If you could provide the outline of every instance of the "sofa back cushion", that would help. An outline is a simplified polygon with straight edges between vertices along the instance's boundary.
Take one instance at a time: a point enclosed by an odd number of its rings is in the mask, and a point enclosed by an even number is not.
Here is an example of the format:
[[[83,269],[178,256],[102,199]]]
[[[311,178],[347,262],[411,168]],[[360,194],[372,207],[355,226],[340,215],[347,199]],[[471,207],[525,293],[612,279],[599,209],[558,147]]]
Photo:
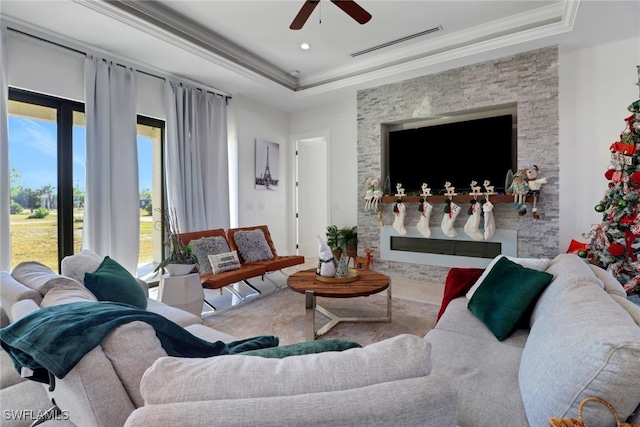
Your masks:
[[[48,267],[36,261],[21,262],[12,270],[11,275],[14,279],[26,286],[37,291],[43,296],[50,290],[58,285],[79,283],[70,277],[63,276],[56,273]]]
[[[75,302],[88,301],[98,301],[94,294],[80,284],[70,285],[71,284],[66,284],[55,287],[48,292],[42,300],[41,306],[42,308]]]
[[[628,312],[624,309],[604,290],[605,286],[586,263],[576,255],[562,254],[557,257],[546,270],[556,277],[540,297],[534,311],[530,333],[522,354],[519,373],[519,384],[522,398],[530,425],[547,425],[549,417],[564,417],[577,418],[578,405],[587,397],[597,396],[609,402],[616,408],[622,419],[626,419],[640,403],[640,383],[636,373],[640,372],[640,329]],[[585,424],[594,426],[615,425],[609,410],[601,405],[588,405],[585,409]]]
[[[85,273],[92,273],[96,271],[104,258],[93,251],[88,249],[84,249],[79,253],[64,257],[61,262],[61,271],[62,275],[72,278],[81,283],[84,283]]]

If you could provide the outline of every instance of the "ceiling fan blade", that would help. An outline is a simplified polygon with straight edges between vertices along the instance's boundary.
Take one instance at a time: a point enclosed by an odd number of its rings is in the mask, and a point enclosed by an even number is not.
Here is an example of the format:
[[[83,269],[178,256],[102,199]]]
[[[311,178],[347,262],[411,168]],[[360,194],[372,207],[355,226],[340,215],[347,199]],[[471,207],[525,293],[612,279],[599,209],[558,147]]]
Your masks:
[[[293,30],[298,30],[302,28],[311,14],[318,4],[320,0],[307,0],[302,7],[292,22],[289,28]]]
[[[333,3],[345,12],[360,24],[364,24],[368,22],[373,16],[352,0],[331,0],[332,4]]]

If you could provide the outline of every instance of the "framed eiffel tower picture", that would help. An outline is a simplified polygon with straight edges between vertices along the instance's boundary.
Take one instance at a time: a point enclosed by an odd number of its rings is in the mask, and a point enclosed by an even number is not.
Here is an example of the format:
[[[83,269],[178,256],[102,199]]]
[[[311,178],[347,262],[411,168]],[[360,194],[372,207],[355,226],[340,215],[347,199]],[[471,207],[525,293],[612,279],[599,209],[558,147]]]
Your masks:
[[[279,178],[279,144],[261,139],[256,139],[255,176],[255,188],[259,190],[274,191],[278,190]]]

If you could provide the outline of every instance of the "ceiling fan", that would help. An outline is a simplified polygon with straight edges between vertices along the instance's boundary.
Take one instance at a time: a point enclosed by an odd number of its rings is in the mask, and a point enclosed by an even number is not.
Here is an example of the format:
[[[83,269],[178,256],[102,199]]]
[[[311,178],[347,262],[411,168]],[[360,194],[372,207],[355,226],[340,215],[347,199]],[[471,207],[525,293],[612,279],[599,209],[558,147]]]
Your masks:
[[[365,10],[353,0],[329,0],[341,9],[359,23],[364,24],[371,19],[372,15]],[[298,30],[302,28],[318,4],[320,0],[307,0],[302,7],[294,19],[289,28],[293,30]]]

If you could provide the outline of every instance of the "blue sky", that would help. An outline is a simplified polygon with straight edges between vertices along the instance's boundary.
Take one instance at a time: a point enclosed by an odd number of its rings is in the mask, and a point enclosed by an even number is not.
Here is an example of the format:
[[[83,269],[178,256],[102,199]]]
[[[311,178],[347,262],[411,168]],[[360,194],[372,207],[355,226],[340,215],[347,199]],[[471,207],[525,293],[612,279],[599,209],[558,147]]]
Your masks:
[[[19,182],[27,188],[38,189],[46,185],[50,185],[57,189],[57,127],[55,123],[9,115],[9,151],[10,167],[18,170],[21,175]],[[81,127],[74,127],[73,134],[74,142],[73,165],[74,185],[84,191],[85,183],[85,162],[86,158],[85,141],[85,129]],[[138,144],[140,189],[151,189],[152,177],[152,140],[146,137],[138,137]]]

